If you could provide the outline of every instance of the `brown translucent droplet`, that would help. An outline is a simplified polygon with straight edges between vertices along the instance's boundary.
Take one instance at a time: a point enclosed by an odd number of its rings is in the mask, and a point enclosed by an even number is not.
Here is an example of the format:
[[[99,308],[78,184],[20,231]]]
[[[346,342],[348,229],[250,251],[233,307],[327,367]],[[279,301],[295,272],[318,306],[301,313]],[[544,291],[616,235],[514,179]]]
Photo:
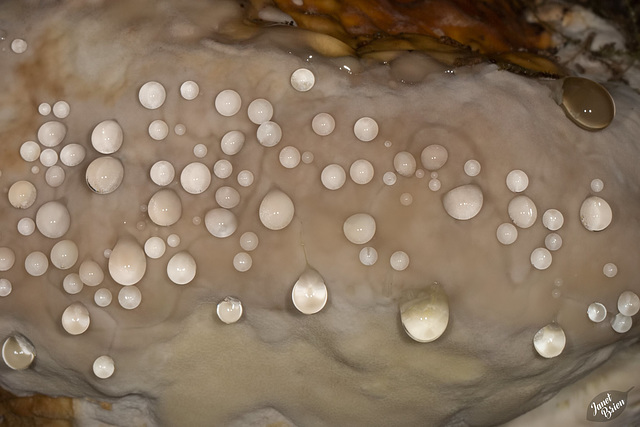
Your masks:
[[[601,85],[589,79],[578,77],[568,77],[564,79],[562,87],[562,98],[561,105],[568,117],[579,126],[587,130],[596,131],[606,128],[612,121],[615,115],[615,105],[613,99],[607,90]]]

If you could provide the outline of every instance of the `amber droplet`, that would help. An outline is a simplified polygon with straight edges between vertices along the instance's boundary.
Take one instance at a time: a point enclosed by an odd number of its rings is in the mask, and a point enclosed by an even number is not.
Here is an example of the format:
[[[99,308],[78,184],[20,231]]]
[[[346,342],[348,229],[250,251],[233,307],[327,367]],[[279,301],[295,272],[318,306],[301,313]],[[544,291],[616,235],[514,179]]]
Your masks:
[[[615,105],[613,99],[607,90],[601,85],[589,79],[578,77],[568,77],[564,79],[562,87],[562,98],[561,105],[568,117],[579,126],[590,131],[597,131],[606,128],[612,121],[615,115]]]

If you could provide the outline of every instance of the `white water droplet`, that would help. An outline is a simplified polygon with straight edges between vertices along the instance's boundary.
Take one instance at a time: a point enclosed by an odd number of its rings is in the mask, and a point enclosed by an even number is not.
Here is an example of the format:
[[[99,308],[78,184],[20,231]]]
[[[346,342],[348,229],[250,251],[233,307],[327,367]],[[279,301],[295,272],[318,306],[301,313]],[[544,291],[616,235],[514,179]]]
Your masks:
[[[351,164],[350,171],[350,176],[353,181],[357,184],[363,185],[369,183],[373,179],[374,173],[374,169],[372,164],[368,160],[360,159]]]
[[[0,247],[0,271],[7,271],[11,269],[15,263],[15,258],[16,260],[15,254],[13,250],[7,247]]]
[[[376,249],[372,247],[365,247],[361,249],[359,255],[359,259],[362,264],[366,266],[372,266],[377,262],[378,258],[378,254]]]
[[[294,168],[298,166],[301,160],[301,155],[298,149],[292,146],[287,146],[282,149],[279,154],[279,158],[280,164],[284,167],[288,169]]]
[[[375,220],[371,215],[364,213],[357,213],[346,219],[343,225],[343,231],[346,238],[351,242],[355,244],[364,244],[370,241],[374,237],[376,230],[376,224]]]
[[[220,160],[216,161],[213,168],[213,172],[215,176],[221,179],[225,179],[232,175],[233,169],[231,162],[225,159]]]
[[[379,130],[377,122],[373,119],[369,117],[363,117],[358,119],[354,125],[354,133],[357,139],[364,142],[368,142],[371,141],[377,137]]]
[[[71,273],[66,276],[63,280],[63,289],[69,294],[76,294],[80,292],[84,286],[84,285],[79,275],[75,273]]]
[[[169,130],[167,123],[162,120],[157,119],[151,122],[148,128],[148,133],[151,138],[157,141],[163,140],[168,136]]]
[[[0,297],[5,297],[9,295],[11,293],[12,289],[12,285],[10,281],[8,279],[4,278],[0,278]]]
[[[64,169],[57,165],[48,168],[45,174],[45,180],[48,185],[53,188],[56,188],[63,184],[66,176]]]
[[[254,176],[252,172],[248,170],[243,170],[238,173],[237,180],[238,184],[242,186],[243,187],[248,187],[252,185],[254,180]]]
[[[448,153],[447,149],[443,146],[438,144],[432,144],[423,149],[421,153],[421,161],[424,168],[430,171],[434,171],[438,170],[445,165],[448,159]]]
[[[25,218],[21,218],[18,223],[17,228],[19,233],[24,236],[28,236],[32,234],[35,230],[36,226],[34,221],[30,218],[26,217]]]
[[[167,236],[167,245],[172,248],[178,247],[180,245],[181,241],[181,240],[180,236],[174,233]]]
[[[240,272],[246,272],[251,268],[252,264],[252,256],[245,252],[239,252],[234,256],[233,261],[233,265],[236,270]]]
[[[288,226],[292,221],[295,211],[294,205],[291,199],[283,192],[279,190],[272,190],[266,194],[261,203],[259,209],[259,216],[262,223],[265,227],[271,230],[280,230]]]
[[[472,184],[460,186],[448,191],[443,198],[443,204],[446,211],[452,218],[459,220],[468,220],[474,218],[480,211],[483,205],[483,194],[481,189],[477,186]]]
[[[167,161],[161,160],[154,163],[150,170],[150,176],[152,180],[156,185],[163,186],[167,186],[172,182],[175,177],[175,170],[172,164]]]
[[[23,53],[27,50],[28,46],[27,42],[25,40],[18,38],[17,38],[12,41],[11,45],[11,49],[14,53],[18,54],[22,54]]]
[[[35,203],[37,196],[37,191],[35,186],[31,182],[22,180],[12,184],[8,192],[8,200],[13,207],[20,209],[26,209],[30,207]]]
[[[109,272],[113,280],[120,285],[127,286],[135,284],[139,282],[145,274],[147,266],[146,257],[143,248],[139,245],[137,241],[132,238],[120,238],[113,249],[109,258],[108,265]]]
[[[139,91],[138,97],[141,104],[144,107],[151,110],[157,109],[163,105],[165,101],[166,97],[166,91],[163,85],[158,82],[154,81],[149,81],[142,86]]]
[[[117,121],[113,120],[105,120],[96,125],[93,130],[91,136],[91,143],[95,150],[102,154],[113,154],[121,148],[123,141],[123,130]]]
[[[61,119],[67,118],[70,112],[70,108],[69,104],[65,101],[61,100],[62,101],[58,101],[54,104],[52,109],[53,111],[54,116]]]
[[[611,321],[611,326],[614,331],[618,333],[624,333],[628,332],[631,328],[633,323],[632,318],[621,313],[618,313]]]
[[[596,193],[597,193],[601,192],[604,188],[604,184],[602,180],[597,178],[592,180],[590,186],[592,191]]]
[[[163,256],[166,250],[166,246],[164,240],[158,236],[154,236],[147,239],[145,243],[144,248],[145,253],[148,257],[153,259],[157,259]]]
[[[186,100],[194,100],[198,96],[200,91],[199,86],[196,82],[192,81],[186,81],[181,84],[180,89],[181,96]]]
[[[607,277],[611,278],[616,276],[618,271],[617,265],[613,263],[608,263],[604,265],[603,270],[603,274]]]
[[[174,127],[174,133],[179,136],[182,136],[186,134],[186,126],[183,124],[176,124]]]
[[[41,151],[40,146],[34,141],[26,141],[21,145],[20,150],[20,154],[23,160],[27,162],[32,162],[38,159],[40,155]]]
[[[428,184],[429,189],[434,192],[439,191],[441,187],[441,182],[440,180],[436,178],[431,178]]]
[[[28,368],[34,360],[36,356],[36,350],[32,343],[22,335],[16,334],[8,337],[4,342],[2,348],[2,356],[3,360],[8,367],[14,370],[23,370]]]
[[[36,224],[39,231],[46,237],[54,239],[61,237],[67,232],[70,226],[70,220],[71,220],[69,212],[65,206],[59,202],[55,201],[51,201],[42,205],[38,210],[36,214]]]
[[[84,260],[81,264],[79,268],[79,276],[81,280],[85,285],[90,286],[98,286],[103,282],[104,278],[104,273],[102,269],[98,263],[92,260]]]
[[[240,95],[235,91],[231,89],[227,89],[222,91],[216,96],[215,103],[215,107],[219,114],[226,117],[230,117],[236,114],[240,110],[242,103]]]
[[[210,234],[219,238],[225,238],[231,236],[236,231],[238,224],[235,214],[229,210],[222,208],[214,208],[206,213],[204,220],[205,221],[205,225]]]
[[[393,269],[397,271],[404,271],[409,266],[410,260],[408,254],[402,251],[396,251],[391,255],[390,260],[390,264]]]
[[[383,181],[385,185],[391,186],[395,184],[397,180],[397,178],[396,173],[388,171],[390,172],[385,172],[383,176]]]
[[[94,301],[97,306],[102,307],[106,307],[110,305],[112,301],[113,297],[111,291],[105,288],[99,288],[94,294]]]
[[[71,240],[63,240],[56,243],[51,250],[50,257],[52,264],[57,268],[61,270],[65,270],[74,266],[77,262],[79,253],[77,245]]]
[[[221,139],[220,147],[224,154],[230,155],[234,155],[238,153],[242,148],[245,142],[245,135],[240,131],[234,130],[226,133]]]
[[[417,163],[415,157],[410,153],[405,151],[401,151],[396,154],[393,161],[396,172],[401,175],[405,177],[410,177],[414,175],[416,171]]]
[[[400,314],[402,323],[406,333],[413,339],[418,342],[424,343],[431,342],[439,338],[445,331],[448,325],[449,317],[449,308],[448,299],[446,294],[440,285],[434,284],[426,290],[421,292],[409,301],[403,303],[400,307]]]
[[[303,163],[308,164],[312,163],[314,160],[314,155],[312,152],[306,151],[302,153],[302,157],[301,158]]]
[[[529,183],[529,179],[527,175],[524,171],[520,170],[513,170],[508,173],[506,180],[506,184],[509,190],[515,193],[519,193],[525,191]]]
[[[276,123],[272,121],[266,121],[261,124],[258,128],[256,134],[258,141],[260,144],[266,147],[272,147],[278,144],[282,137],[282,131],[280,126]]]
[[[249,105],[247,109],[247,113],[250,121],[254,123],[259,125],[270,120],[273,116],[274,110],[272,105],[267,99],[259,98],[252,101]]]
[[[324,168],[321,174],[321,181],[324,187],[330,190],[335,190],[339,189],[343,186],[346,181],[346,173],[344,169],[339,165],[335,164],[330,164]]]
[[[235,207],[239,204],[240,200],[240,195],[237,190],[231,187],[227,186],[222,186],[216,190],[215,199],[219,206],[226,209],[231,209]]]
[[[622,315],[628,316],[633,316],[639,312],[640,308],[640,297],[635,293],[631,291],[625,291],[620,294],[617,304],[618,310]]]
[[[40,155],[40,160],[41,164],[45,167],[50,167],[56,164],[58,160],[58,155],[56,151],[50,148],[46,148],[48,149],[43,150]]]
[[[242,249],[246,251],[252,251],[256,249],[259,243],[259,239],[257,235],[252,232],[245,232],[240,236],[240,240],[239,242]]]
[[[211,183],[212,177],[208,167],[202,163],[198,162],[193,162],[184,167],[181,173],[180,180],[181,186],[187,193],[194,194],[199,194],[207,190]]]
[[[121,288],[118,294],[118,301],[121,307],[130,310],[137,308],[140,304],[142,299],[142,295],[138,287],[134,286],[127,286]]]
[[[464,169],[465,174],[471,177],[475,177],[476,176],[480,173],[481,169],[481,167],[480,163],[476,160],[472,159],[465,162],[463,169]]]
[[[413,196],[409,193],[402,193],[400,197],[400,203],[404,206],[409,206],[412,204],[413,200]]]
[[[66,135],[67,130],[65,125],[63,123],[56,121],[50,121],[41,125],[39,129],[37,134],[38,140],[43,146],[52,148],[58,146],[62,142]]]
[[[241,301],[239,299],[232,297],[227,297],[217,305],[216,311],[218,316],[221,321],[227,324],[231,324],[237,322],[241,317],[243,313],[243,309]]]
[[[520,195],[515,197],[509,202],[508,211],[509,216],[516,226],[525,229],[533,226],[537,218],[537,209],[533,201],[527,196]]]
[[[561,354],[564,349],[566,342],[566,337],[562,328],[554,322],[543,327],[534,335],[533,342],[535,349],[539,355],[545,358],[551,358],[556,357]]]
[[[555,231],[559,229],[563,226],[564,222],[564,218],[561,212],[555,209],[549,209],[544,212],[542,220],[544,226],[551,231]]]
[[[295,90],[300,92],[304,92],[308,91],[312,89],[315,83],[315,77],[312,71],[308,69],[304,68],[299,68],[292,73],[290,80],[291,85]]]
[[[62,325],[66,332],[72,335],[79,335],[85,332],[88,328],[90,324],[90,315],[88,309],[80,302],[74,302],[67,307],[64,311],[61,319]]]
[[[292,300],[294,305],[301,313],[309,315],[317,313],[323,309],[328,299],[328,292],[323,278],[316,270],[310,269],[306,269],[301,275],[294,285],[292,292]]]
[[[44,103],[39,104],[38,109],[39,114],[43,115],[41,116],[46,116],[50,114],[52,109],[51,105],[48,103],[44,102]]]
[[[312,129],[317,135],[322,136],[327,136],[331,134],[335,129],[335,120],[331,114],[325,113],[318,113],[312,120]]]
[[[587,309],[587,314],[590,320],[596,323],[602,322],[607,316],[607,311],[605,306],[600,303],[596,302],[589,305]]]
[[[562,238],[559,234],[555,233],[549,233],[545,238],[545,246],[548,250],[553,251],[559,250],[562,246],[563,242]]]
[[[70,167],[76,166],[80,164],[84,159],[86,155],[86,149],[82,145],[76,144],[68,144],[63,147],[60,153],[60,159],[63,164]]]
[[[552,256],[549,250],[545,248],[537,248],[532,251],[530,258],[531,263],[536,269],[541,270],[545,270],[551,265],[552,261]]]
[[[112,376],[115,370],[115,365],[113,360],[110,356],[102,355],[95,359],[93,366],[93,371],[95,376],[101,379],[106,379]]]
[[[167,189],[162,189],[154,194],[149,201],[147,210],[149,217],[156,225],[163,226],[169,226],[175,224],[180,219],[182,212],[182,204],[180,198],[173,190]]]
[[[205,144],[196,144],[193,149],[194,156],[200,159],[201,159],[207,156],[208,150]]]
[[[513,224],[509,223],[503,223],[498,226],[496,233],[497,238],[500,243],[504,245],[509,245],[514,243],[517,239],[518,235],[517,228]]]
[[[580,210],[580,218],[583,225],[588,231],[601,231],[607,228],[610,224],[612,220],[612,211],[608,203],[602,198],[595,196],[590,196],[582,204]]]
[[[104,195],[112,193],[118,189],[122,182],[124,177],[124,167],[120,160],[109,156],[104,156],[96,159],[91,162],[88,167],[85,175],[87,184],[91,190],[98,194]]]
[[[183,251],[175,254],[169,261],[167,265],[167,275],[172,282],[179,285],[184,285],[190,283],[195,278],[197,267],[195,260],[189,253]]]

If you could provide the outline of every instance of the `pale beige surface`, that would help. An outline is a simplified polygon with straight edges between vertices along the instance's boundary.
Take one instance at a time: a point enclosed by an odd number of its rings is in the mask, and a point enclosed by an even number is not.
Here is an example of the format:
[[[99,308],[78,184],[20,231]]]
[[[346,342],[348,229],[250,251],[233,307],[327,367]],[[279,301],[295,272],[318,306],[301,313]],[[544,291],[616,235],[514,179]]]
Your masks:
[[[28,178],[39,189],[36,204],[25,212],[11,207],[5,194],[0,200],[0,245],[14,249],[17,264],[1,276],[13,281],[13,293],[0,300],[0,337],[17,331],[32,340],[39,354],[32,368],[18,373],[0,365],[0,383],[14,392],[123,400],[121,415],[102,416],[112,424],[225,425],[250,414],[269,417],[271,407],[296,425],[488,425],[506,421],[538,405],[639,338],[638,326],[620,336],[605,322],[595,325],[586,318],[586,306],[598,300],[614,311],[618,295],[627,288],[639,293],[637,255],[640,244],[637,135],[640,131],[639,96],[624,85],[609,86],[617,106],[616,120],[604,132],[590,133],[571,123],[554,101],[553,86],[483,66],[449,75],[435,72],[418,85],[403,85],[390,78],[388,66],[371,66],[359,76],[339,71],[335,61],[325,61],[298,47],[292,55],[269,44],[291,43],[288,29],[239,48],[204,39],[217,32],[224,18],[241,13],[233,3],[219,2],[214,9],[201,4],[112,2],[91,6],[77,1],[37,11],[8,2],[0,5],[0,26],[8,32],[0,50],[0,187],[5,193],[14,181]],[[103,266],[115,302],[103,309],[93,303],[94,287],[70,296],[61,289],[65,273],[51,266],[42,278],[29,277],[22,266],[29,251],[49,252],[56,240],[17,234],[16,222],[50,199],[63,202],[71,213],[71,229],[62,237],[76,241],[82,259],[93,259]],[[192,151],[197,142],[209,147],[203,162],[210,167],[220,158],[230,159],[235,171],[229,179],[214,178],[210,189],[199,195],[186,194],[177,180],[171,185],[183,202],[183,217],[172,227],[157,227],[141,208],[159,188],[147,177],[152,163],[161,159],[172,161],[178,173],[195,158]],[[71,105],[65,142],[85,144],[88,156],[80,166],[67,168],[65,184],[54,190],[44,183],[44,167],[35,175],[17,153],[21,142],[35,138],[39,125],[48,119],[37,114],[37,104],[63,99]],[[149,236],[165,237],[177,232],[182,242],[158,260],[147,259],[147,271],[139,285],[143,300],[138,309],[126,311],[116,303],[120,285],[109,279],[104,249],[113,248],[119,237],[130,235],[142,245]],[[115,154],[125,165],[125,180],[113,195],[94,195],[83,181],[87,164],[98,155],[88,140],[94,125],[105,119],[117,119],[124,131],[124,146]],[[451,318],[443,337],[431,343],[415,343],[403,331],[397,307],[432,282],[440,282],[449,298]],[[511,247],[499,244],[494,234],[499,223],[508,222],[507,205],[512,196],[504,181],[511,169],[525,169],[531,182],[525,193],[536,202],[539,218]],[[428,189],[429,176],[399,179],[392,187],[381,182],[398,151],[410,151],[420,163],[420,151],[432,142],[447,146],[450,159],[438,173],[443,188],[435,193]],[[229,238],[217,239],[192,221],[216,206],[214,191],[224,184],[239,190],[238,230]],[[323,276],[330,296],[326,307],[314,316],[298,314],[290,299],[292,285],[309,265]],[[380,256],[375,266],[365,267],[357,260],[361,246],[349,243],[342,233],[343,220],[360,211],[375,217],[378,231],[371,242]],[[545,244],[541,213],[552,207],[564,213],[563,245],[546,271],[535,270],[528,261],[532,250]],[[613,209],[613,223],[604,232],[589,232],[581,225],[578,212],[594,178],[604,180],[603,196]],[[470,182],[482,188],[485,202],[477,218],[459,222],[446,215],[441,198],[450,189]],[[261,96],[271,101],[283,140],[271,149],[259,145],[245,110],[250,101]],[[276,187],[290,196],[296,208],[293,222],[282,231],[269,231],[259,222],[258,207],[265,194]],[[348,167],[362,157],[375,165],[374,181],[360,186],[349,180],[335,193],[321,186],[320,171],[331,162]],[[547,361],[536,354],[531,341],[536,331],[555,320],[568,336],[563,355]],[[165,267],[172,253],[190,251],[199,266],[195,281],[181,287],[168,281]],[[60,315],[74,301],[84,302],[91,315],[91,327],[79,337],[63,332]],[[260,241],[249,272],[236,272],[231,261],[240,250],[239,237],[245,231],[257,232]],[[138,89],[148,80],[159,80],[167,90],[167,100],[159,110],[145,110],[137,100]],[[239,91],[244,105],[238,115],[225,119],[212,108],[217,92],[229,88]],[[224,325],[215,315],[215,305],[229,294],[241,299],[246,313],[236,325]],[[314,162],[286,170],[278,161],[279,150],[289,144],[314,154]],[[353,123],[362,116],[375,117],[381,129],[377,138],[366,144],[353,137]],[[234,157],[222,154],[218,141],[228,130],[241,130],[248,136],[244,149]],[[316,73],[316,85],[310,92],[298,93],[289,84],[290,73],[304,65]],[[330,112],[336,119],[336,131],[326,138],[313,134],[310,123],[317,112]],[[94,358],[108,353],[116,363],[115,376],[101,381],[90,372]],[[166,141],[153,141],[146,132],[150,121],[164,119],[171,131]],[[200,84],[200,96],[192,102],[180,98],[179,85],[187,79]],[[389,266],[389,256],[400,249],[412,259],[408,269],[399,273]],[[471,158],[480,161],[483,171],[474,179],[463,174],[463,164]],[[241,169],[251,170],[257,178],[251,187],[239,187],[235,178]],[[17,36],[29,41],[29,49],[20,56],[10,51],[9,42]],[[602,265],[614,261],[620,271],[614,279],[603,276]],[[410,207],[399,203],[403,192],[414,196]],[[184,123],[188,133],[177,137],[172,127]]]

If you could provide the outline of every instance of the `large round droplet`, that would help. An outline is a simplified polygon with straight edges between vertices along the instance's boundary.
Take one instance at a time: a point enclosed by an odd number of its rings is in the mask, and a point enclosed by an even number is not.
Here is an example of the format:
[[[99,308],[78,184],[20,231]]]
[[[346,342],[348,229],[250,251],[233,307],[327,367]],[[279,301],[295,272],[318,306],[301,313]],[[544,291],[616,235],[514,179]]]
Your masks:
[[[39,251],[35,251],[27,255],[25,259],[25,269],[29,275],[36,277],[42,276],[47,272],[49,264],[47,256],[43,253]]]
[[[41,125],[38,131],[38,139],[41,144],[46,147],[54,147],[59,145],[63,140],[66,135],[67,130],[65,125],[63,123],[56,121],[50,121]]]
[[[88,259],[82,262],[79,268],[79,276],[82,282],[83,283],[89,286],[97,286],[101,284],[104,279],[104,273],[102,269],[98,263],[92,260]]]
[[[566,342],[566,337],[562,328],[555,323],[551,323],[542,328],[534,335],[533,342],[535,349],[541,357],[550,358],[556,357],[561,354],[564,349]]]
[[[326,166],[321,173],[321,181],[324,187],[330,190],[336,190],[341,188],[344,184],[346,180],[346,172],[340,165],[336,164],[331,164]]]
[[[322,136],[326,136],[330,134],[334,131],[335,127],[335,120],[331,114],[325,113],[318,113],[312,120],[312,129],[317,135]]]
[[[561,105],[567,116],[575,123],[586,130],[595,131],[601,130],[607,127],[611,122],[615,115],[615,105],[613,99],[607,90],[601,85],[589,79],[578,77],[566,77],[563,82],[562,89],[562,98]]]
[[[509,216],[515,225],[524,229],[531,227],[535,222],[537,218],[537,209],[534,202],[529,197],[521,195],[515,197],[509,202],[508,211]]]
[[[476,216],[480,211],[483,205],[483,194],[481,189],[477,186],[472,184],[468,184],[453,189],[446,193],[443,199],[443,204],[446,211],[452,218],[459,220],[469,220]]]
[[[515,193],[519,193],[525,191],[529,184],[529,180],[528,176],[524,171],[520,170],[513,170],[508,173],[506,180],[506,184],[510,191]]]
[[[374,168],[372,164],[368,161],[364,159],[358,159],[351,165],[350,170],[350,176],[353,181],[357,184],[363,185],[369,183],[373,179],[374,173]]]
[[[183,251],[175,254],[169,261],[167,265],[167,275],[172,282],[179,285],[184,285],[190,283],[196,275],[197,267],[195,260],[189,253]]]
[[[119,150],[123,142],[123,131],[120,125],[114,120],[105,120],[96,125],[92,132],[91,139],[92,146],[101,154],[112,154]]]
[[[108,264],[109,272],[114,281],[120,285],[127,286],[135,284],[139,282],[145,274],[147,265],[145,253],[142,247],[132,238],[120,238],[110,254]]]
[[[221,321],[227,324],[231,324],[237,322],[241,318],[243,311],[242,304],[240,300],[233,297],[227,297],[219,303],[218,303],[216,311],[218,316]]]
[[[78,259],[79,254],[77,245],[72,240],[63,240],[56,243],[51,250],[50,257],[52,264],[57,268],[61,270],[65,270],[74,266]]]
[[[28,368],[32,363],[36,356],[35,346],[26,338],[22,335],[16,334],[5,339],[2,349],[2,357],[6,365],[13,370],[23,370]]]
[[[369,117],[363,117],[358,119],[354,125],[354,133],[357,139],[364,142],[368,142],[371,141],[377,137],[379,130],[377,122],[373,119]]]
[[[90,317],[88,309],[80,302],[74,302],[65,309],[62,315],[62,326],[70,335],[77,335],[81,334],[87,330],[90,324]]]
[[[206,213],[205,218],[205,225],[208,231],[214,236],[220,238],[225,238],[231,236],[236,231],[238,224],[236,216],[229,210],[222,208],[214,208]]]
[[[266,147],[272,147],[278,144],[282,137],[282,130],[280,126],[276,123],[272,121],[267,121],[260,124],[256,132],[256,136],[260,144]]]
[[[180,178],[181,185],[185,191],[191,194],[199,194],[205,191],[209,186],[212,180],[212,176],[208,167],[202,163],[198,162],[192,162],[186,166],[182,171]]]
[[[580,210],[580,218],[583,225],[588,231],[601,231],[607,228],[610,224],[612,220],[612,210],[608,203],[602,198],[595,196],[590,196],[582,204]]]
[[[498,226],[496,232],[496,236],[499,242],[504,245],[509,245],[514,243],[517,239],[518,235],[517,228],[513,224],[509,223],[503,223]]]
[[[420,342],[431,342],[439,338],[447,328],[449,319],[449,310],[448,299],[446,294],[440,285],[434,284],[424,291],[419,293],[416,297],[404,303],[400,307],[401,321],[406,332],[413,340]]]
[[[151,81],[146,83],[140,88],[139,93],[139,100],[143,107],[153,110],[158,108],[162,106],[166,98],[166,91],[162,84],[155,81]]]
[[[113,360],[110,356],[102,355],[95,359],[93,366],[93,371],[96,376],[101,379],[105,379],[111,377],[115,370],[115,365]]]
[[[180,219],[182,212],[182,204],[178,195],[172,189],[162,189],[155,193],[151,198],[149,202],[147,211],[150,219],[156,224],[160,226],[169,226],[175,224]]]
[[[552,261],[552,256],[549,250],[545,248],[537,248],[532,251],[530,258],[531,263],[536,269],[541,270],[545,270],[551,265]]]
[[[70,216],[69,212],[65,206],[59,202],[55,201],[51,201],[44,204],[39,208],[36,214],[36,224],[39,231],[46,237],[54,239],[61,237],[67,232],[70,226]]]
[[[160,186],[166,186],[170,184],[173,180],[175,176],[175,169],[173,165],[168,161],[160,160],[153,164],[150,170],[150,177],[154,183]]]
[[[87,184],[91,190],[98,194],[109,194],[115,191],[121,185],[124,175],[124,167],[120,160],[109,156],[104,156],[96,159],[91,162],[88,167],[85,175]]]
[[[295,284],[292,291],[292,300],[295,307],[301,312],[308,315],[318,313],[325,305],[328,298],[327,288],[321,275],[315,270],[311,269],[307,269],[302,274]]]
[[[137,308],[140,305],[142,297],[141,291],[135,286],[128,286],[121,288],[118,294],[118,301],[121,307],[130,310]]]
[[[245,142],[245,135],[241,131],[233,130],[228,132],[222,137],[220,145],[222,150],[224,154],[230,155],[234,155],[238,153],[242,148]]]
[[[263,199],[259,208],[259,216],[262,223],[265,227],[271,230],[280,230],[288,226],[292,221],[295,211],[294,205],[291,199],[283,192],[279,190],[271,190]]]
[[[0,271],[6,271],[12,268],[15,262],[15,254],[13,250],[7,247],[0,247]]]
[[[217,95],[214,103],[215,107],[219,114],[228,117],[235,115],[240,109],[242,103],[240,95],[235,91],[231,89],[227,89],[222,91]]]
[[[247,109],[247,113],[250,121],[254,123],[259,125],[267,121],[271,120],[274,110],[272,104],[268,100],[261,98],[252,101],[249,105]]]
[[[13,207],[20,209],[26,209],[32,206],[37,197],[37,191],[34,185],[28,181],[20,180],[11,185],[8,194],[8,200]]]
[[[444,166],[448,159],[448,152],[445,147],[438,144],[432,144],[423,149],[421,156],[421,161],[424,168],[430,171],[435,171],[439,169]]]
[[[315,82],[315,76],[311,70],[304,68],[299,68],[292,73],[290,80],[291,86],[296,90],[300,92],[305,92],[310,90],[314,86]]]
[[[346,238],[351,242],[355,244],[364,244],[370,241],[374,237],[376,230],[376,224],[375,220],[371,215],[364,213],[357,213],[346,219],[343,225],[343,231]]]
[[[631,291],[625,291],[620,294],[618,299],[617,306],[620,313],[626,316],[633,316],[639,312],[640,308],[640,297],[635,293]]]
[[[394,157],[394,167],[397,173],[405,177],[411,177],[415,174],[417,163],[415,158],[410,152],[402,151],[397,153]]]

